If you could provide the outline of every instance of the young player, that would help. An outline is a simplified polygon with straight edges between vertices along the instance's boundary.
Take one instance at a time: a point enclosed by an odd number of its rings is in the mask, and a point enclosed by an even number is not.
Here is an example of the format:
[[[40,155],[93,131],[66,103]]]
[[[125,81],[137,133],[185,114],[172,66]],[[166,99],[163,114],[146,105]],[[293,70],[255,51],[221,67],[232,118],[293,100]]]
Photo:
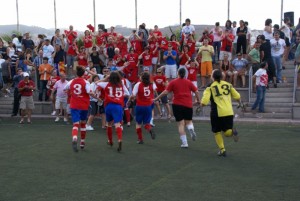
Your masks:
[[[85,70],[81,67],[77,67],[76,70],[77,78],[76,78],[72,80],[66,85],[65,90],[69,90],[70,96],[70,106],[73,125],[72,132],[72,145],[74,152],[78,152],[77,144],[78,140],[77,138],[79,127],[80,129],[81,134],[80,149],[84,149],[85,145],[86,129],[86,123],[89,105],[90,105],[90,95],[92,95],[90,87],[90,83],[81,77],[84,75]]]
[[[150,134],[152,139],[155,139],[155,133],[150,123],[152,116],[154,93],[156,89],[156,85],[150,82],[150,76],[149,72],[144,72],[141,76],[141,82],[138,82],[134,87],[132,92],[132,96],[129,98],[129,102],[134,98],[136,98],[136,106],[135,110],[136,118],[136,130],[138,138],[137,144],[143,144],[142,125],[143,123],[145,128]]]
[[[178,78],[171,81],[167,87],[167,89],[162,92],[159,96],[155,98],[155,101],[160,99],[162,96],[166,95],[172,91],[174,95],[172,107],[175,119],[178,125],[178,129],[182,143],[181,148],[188,148],[188,144],[185,130],[185,126],[186,126],[191,136],[192,140],[196,140],[196,135],[193,124],[192,119],[193,113],[192,92],[196,94],[197,103],[201,102],[200,101],[200,95],[198,89],[194,86],[192,82],[184,78],[186,72],[184,68],[178,69]]]
[[[108,145],[113,146],[112,135],[112,125],[114,124],[116,131],[118,139],[118,147],[117,151],[120,152],[122,149],[122,129],[121,124],[123,117],[124,96],[128,96],[130,94],[129,93],[126,87],[122,84],[121,77],[119,73],[115,71],[114,71],[110,73],[110,76],[103,80],[97,83],[97,85],[104,89],[105,93],[105,97],[104,101],[106,118],[108,125],[107,129]]]
[[[226,137],[233,137],[234,141],[238,142],[238,134],[236,130],[237,129],[233,129],[233,112],[231,100],[231,97],[238,101],[240,100],[240,94],[233,88],[231,84],[227,82],[222,80],[222,73],[219,69],[213,70],[212,76],[213,82],[205,90],[201,101],[201,105],[204,106],[208,104],[211,100],[211,123],[212,131],[215,135],[215,139],[219,149],[218,155],[225,157],[226,155],[226,151],[224,145],[223,138],[221,132],[223,132]]]
[[[198,88],[197,83],[197,75],[199,67],[199,63],[193,58],[191,59],[190,59],[186,62],[185,66],[188,71],[188,76],[187,78],[194,84],[196,88]]]

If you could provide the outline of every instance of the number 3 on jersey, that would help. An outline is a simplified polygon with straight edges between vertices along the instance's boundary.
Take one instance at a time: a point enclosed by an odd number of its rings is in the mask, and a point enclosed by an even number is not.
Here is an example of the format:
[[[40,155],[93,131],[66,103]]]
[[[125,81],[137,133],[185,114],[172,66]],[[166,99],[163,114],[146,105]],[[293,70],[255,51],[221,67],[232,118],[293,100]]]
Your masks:
[[[74,94],[79,95],[82,93],[82,86],[79,84],[74,84]]]
[[[119,87],[115,88],[115,94],[113,94],[113,87],[108,87],[109,91],[109,95],[110,97],[114,97],[119,98],[123,96],[123,93],[122,88]]]
[[[221,87],[223,90],[222,94],[220,93],[220,92],[217,85],[213,86],[215,89],[216,93],[216,97],[224,95],[229,95],[230,91],[230,86],[226,84],[222,84],[224,85],[221,85]]]

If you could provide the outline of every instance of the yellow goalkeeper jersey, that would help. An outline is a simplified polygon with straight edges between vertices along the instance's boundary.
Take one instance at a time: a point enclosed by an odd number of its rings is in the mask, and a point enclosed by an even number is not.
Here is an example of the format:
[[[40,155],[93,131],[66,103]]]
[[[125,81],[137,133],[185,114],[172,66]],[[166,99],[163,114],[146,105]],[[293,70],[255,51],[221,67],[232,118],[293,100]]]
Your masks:
[[[238,100],[240,99],[240,94],[235,90],[231,84],[225,81],[220,81],[220,83],[216,81],[215,81],[209,85],[205,90],[201,101],[202,104],[207,105],[210,100],[211,104],[211,114],[214,115],[218,115],[218,117],[221,117],[233,115],[233,111],[231,98]]]

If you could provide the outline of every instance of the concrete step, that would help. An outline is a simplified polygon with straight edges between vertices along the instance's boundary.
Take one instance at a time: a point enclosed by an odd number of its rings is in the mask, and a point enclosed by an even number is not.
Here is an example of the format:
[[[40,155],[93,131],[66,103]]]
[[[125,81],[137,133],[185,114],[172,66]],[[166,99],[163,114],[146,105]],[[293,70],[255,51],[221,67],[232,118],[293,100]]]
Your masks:
[[[277,97],[279,98],[275,97],[277,98],[267,98],[265,99],[265,103],[291,103],[293,102],[293,98],[291,97]],[[255,102],[256,98],[251,98],[250,101],[251,103]]]
[[[293,97],[293,93],[291,92],[285,92],[267,91],[266,96],[266,98],[282,98],[286,97],[287,98],[291,98]],[[256,97],[257,94],[256,93],[252,93],[251,97],[253,98]]]
[[[246,113],[242,114],[245,115],[242,117],[247,118],[259,118],[276,119],[291,119],[292,117],[292,113],[281,113],[271,112],[268,112],[264,113],[255,113],[257,114],[250,113]]]
[[[290,107],[276,107],[266,106],[265,104],[265,112],[268,113],[273,113],[271,112],[280,113],[292,113],[292,108]],[[246,111],[249,112],[251,112],[251,106],[254,104],[248,104],[250,105],[246,107]]]

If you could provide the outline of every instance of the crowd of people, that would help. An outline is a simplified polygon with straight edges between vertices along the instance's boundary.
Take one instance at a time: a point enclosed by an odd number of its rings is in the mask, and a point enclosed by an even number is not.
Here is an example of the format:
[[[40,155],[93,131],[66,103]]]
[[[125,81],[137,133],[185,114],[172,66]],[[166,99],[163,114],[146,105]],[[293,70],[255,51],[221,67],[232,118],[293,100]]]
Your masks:
[[[196,135],[192,121],[193,111],[193,101],[202,106],[207,105],[210,100],[212,109],[211,123],[217,144],[220,150],[219,155],[226,156],[223,139],[221,134],[222,130],[226,136],[233,136],[237,142],[237,131],[233,127],[233,112],[230,98],[224,103],[222,97],[231,97],[239,101],[241,96],[234,88],[238,86],[238,78],[241,77],[241,87],[246,87],[246,76],[251,64],[253,71],[258,99],[253,106],[253,111],[259,104],[259,112],[265,112],[263,107],[265,90],[271,82],[276,89],[278,83],[283,82],[281,71],[285,67],[281,64],[290,59],[290,51],[295,56],[298,66],[300,62],[299,56],[300,52],[300,19],[296,28],[292,30],[290,20],[286,18],[282,27],[276,25],[272,26],[272,19],[266,19],[263,34],[258,36],[253,46],[250,44],[251,32],[247,22],[240,19],[238,27],[236,22],[226,21],[225,26],[221,27],[218,21],[212,30],[205,29],[197,41],[196,32],[190,19],[186,19],[178,37],[173,33],[169,39],[163,35],[157,26],[148,30],[143,22],[128,38],[115,32],[115,28],[110,26],[110,30],[100,29],[96,32],[94,27],[90,25],[81,38],[71,25],[63,34],[58,28],[51,39],[39,34],[37,43],[33,41],[27,32],[23,37],[14,35],[6,48],[2,39],[0,41],[0,58],[2,91],[7,98],[14,87],[14,104],[12,116],[16,116],[21,108],[21,119],[19,123],[23,124],[27,113],[27,122],[31,124],[31,113],[34,108],[33,94],[36,89],[39,93],[38,101],[52,101],[53,113],[57,123],[63,115],[63,121],[68,122],[68,116],[71,115],[73,124],[72,135],[72,148],[77,152],[78,131],[81,132],[80,148],[84,149],[86,131],[95,130],[92,126],[94,118],[99,114],[102,120],[102,128],[106,130],[109,145],[113,146],[112,133],[114,125],[118,140],[118,151],[122,151],[122,134],[124,125],[130,126],[132,115],[135,115],[138,144],[143,144],[142,125],[154,140],[156,135],[153,126],[154,109],[156,105],[159,117],[165,116],[170,119],[174,115],[182,143],[181,147],[186,148],[188,145],[185,131],[186,127],[192,139],[196,140]],[[201,102],[198,88],[204,88],[204,94]],[[202,85],[198,86],[198,75],[200,75]],[[201,42],[201,46],[197,47],[197,42]],[[172,111],[170,105],[170,99],[172,103]],[[83,43],[78,42],[79,37]]]

